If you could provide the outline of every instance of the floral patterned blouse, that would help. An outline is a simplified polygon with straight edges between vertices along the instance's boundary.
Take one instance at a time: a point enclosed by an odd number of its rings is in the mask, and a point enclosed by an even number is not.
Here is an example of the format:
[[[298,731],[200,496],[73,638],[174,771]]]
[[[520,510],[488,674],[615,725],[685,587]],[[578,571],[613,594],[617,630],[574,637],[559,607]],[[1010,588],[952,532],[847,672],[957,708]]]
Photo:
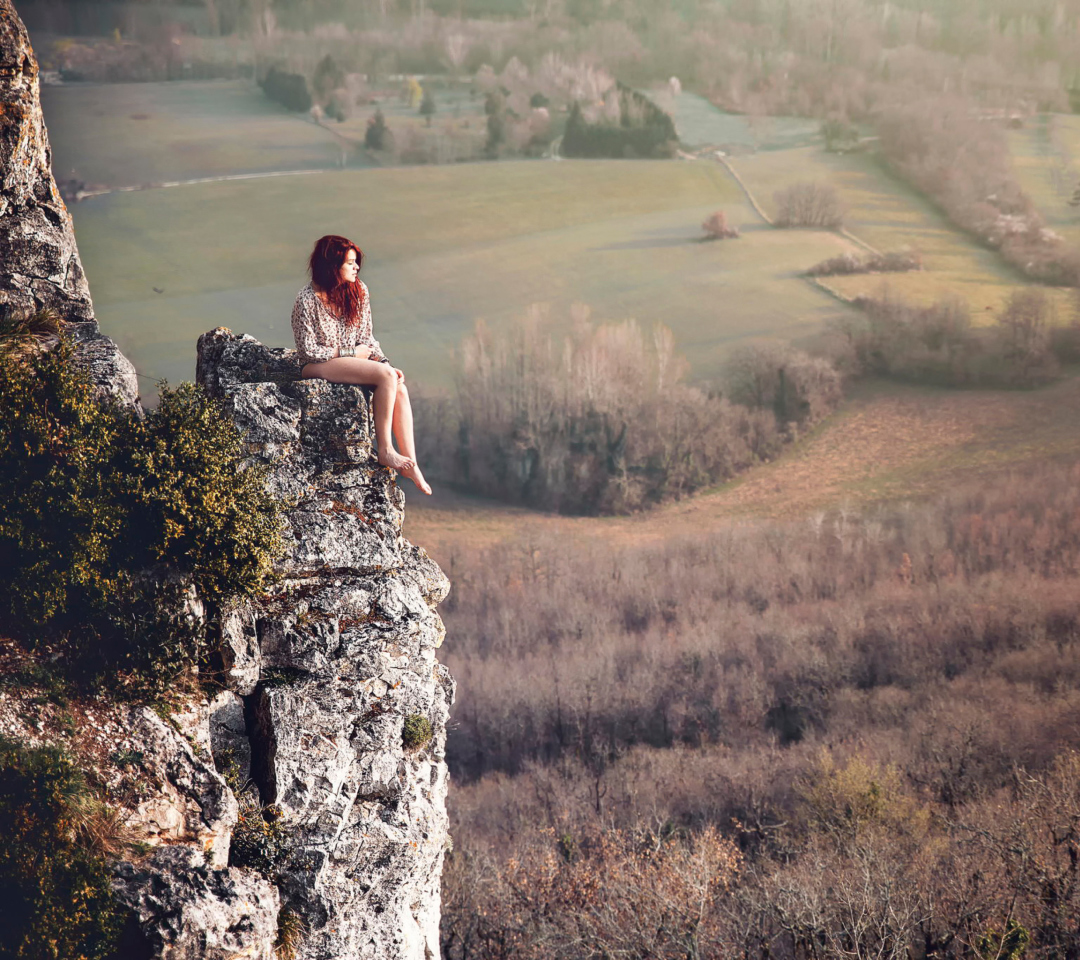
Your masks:
[[[365,346],[372,350],[369,359],[388,362],[373,334],[370,300],[366,285],[361,281],[363,300],[359,325],[351,326],[333,313],[318,297],[310,282],[298,294],[293,308],[291,321],[298,352],[297,359],[301,367],[309,363],[326,361],[333,358],[336,349],[343,347]]]

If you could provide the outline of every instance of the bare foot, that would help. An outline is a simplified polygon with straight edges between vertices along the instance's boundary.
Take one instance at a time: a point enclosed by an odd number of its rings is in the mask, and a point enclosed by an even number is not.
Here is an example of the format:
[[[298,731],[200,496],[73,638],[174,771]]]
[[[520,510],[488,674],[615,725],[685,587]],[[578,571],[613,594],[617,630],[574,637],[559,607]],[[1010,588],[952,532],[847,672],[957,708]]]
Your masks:
[[[404,468],[399,471],[402,475],[412,480],[421,492],[427,495],[432,495],[432,489],[424,477],[418,465],[414,463],[410,468]]]
[[[378,455],[378,462],[384,466],[404,474],[408,476],[407,470],[415,465],[413,461],[401,455],[391,448],[385,452],[380,451]]]

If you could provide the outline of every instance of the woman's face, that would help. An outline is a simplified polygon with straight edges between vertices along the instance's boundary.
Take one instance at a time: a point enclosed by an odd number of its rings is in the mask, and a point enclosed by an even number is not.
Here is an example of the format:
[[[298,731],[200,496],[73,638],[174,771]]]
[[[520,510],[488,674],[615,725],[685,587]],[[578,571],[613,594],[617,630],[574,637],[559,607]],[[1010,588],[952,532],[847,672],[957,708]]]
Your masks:
[[[357,253],[353,248],[347,252],[345,260],[339,271],[339,278],[340,282],[350,284],[356,281],[359,270],[359,265],[357,261]]]

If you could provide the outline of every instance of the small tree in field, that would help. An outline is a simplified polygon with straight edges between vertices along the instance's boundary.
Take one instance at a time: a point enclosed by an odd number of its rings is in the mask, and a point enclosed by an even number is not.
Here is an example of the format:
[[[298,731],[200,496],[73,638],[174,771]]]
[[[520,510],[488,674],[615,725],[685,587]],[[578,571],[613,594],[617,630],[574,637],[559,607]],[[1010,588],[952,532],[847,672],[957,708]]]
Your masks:
[[[431,126],[432,117],[436,112],[436,104],[433,95],[429,89],[425,89],[419,107],[419,114],[425,117],[426,125]]]
[[[842,228],[845,210],[839,195],[833,186],[818,182],[799,182],[774,194],[777,210],[775,224],[780,227],[808,227],[830,229]]]
[[[728,238],[736,238],[740,236],[738,229],[728,225],[725,211],[716,211],[702,223],[702,229],[705,233],[705,240],[716,240]]]
[[[376,110],[374,117],[369,119],[365,135],[365,146],[370,149],[377,150],[388,149],[390,134],[384,115],[381,110]]]

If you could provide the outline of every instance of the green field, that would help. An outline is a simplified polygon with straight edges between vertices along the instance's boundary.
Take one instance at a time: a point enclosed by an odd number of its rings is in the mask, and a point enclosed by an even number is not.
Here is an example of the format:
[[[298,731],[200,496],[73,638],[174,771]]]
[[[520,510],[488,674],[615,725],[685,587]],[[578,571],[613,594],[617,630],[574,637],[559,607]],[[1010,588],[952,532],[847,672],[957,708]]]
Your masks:
[[[701,96],[685,92],[672,96],[663,89],[649,94],[674,120],[679,138],[684,146],[695,149],[707,146],[722,147],[731,152],[741,153],[750,150],[771,150],[790,149],[820,143],[819,122],[812,119],[792,117],[753,117],[725,112],[717,108]]]
[[[753,336],[804,337],[812,334],[844,308],[797,276],[810,264],[847,248],[847,242],[831,233],[778,231],[762,226],[729,176],[717,165],[709,162],[535,161],[331,172],[307,176],[211,183],[93,198],[74,208],[77,237],[103,329],[115,337],[143,374],[175,380],[192,376],[197,334],[221,324],[274,344],[291,344],[288,317],[312,241],[323,232],[340,232],[355,238],[369,254],[363,273],[371,290],[377,335],[392,358],[423,383],[446,384],[451,380],[453,350],[478,317],[496,323],[518,316],[532,303],[549,303],[557,321],[574,301],[589,304],[598,319],[633,319],[669,324],[697,376],[715,376],[731,343]],[[718,207],[746,231],[738,241],[698,243],[701,221]]]
[[[1080,183],[1080,116],[1061,114],[1040,114],[1026,121],[1023,128],[1008,131],[1009,145],[1015,171],[1023,189],[1031,198],[1049,226],[1075,245],[1080,245],[1080,207],[1070,206],[1069,202]]]
[[[53,151],[53,168],[58,179],[75,177],[93,185],[118,187],[279,170],[325,169],[339,166],[343,152],[333,134],[300,115],[292,114],[270,100],[250,81],[197,81],[188,82],[122,84],[77,84],[42,87],[42,105]],[[349,162],[355,165],[361,159],[350,155]]]
[[[447,385],[452,379],[453,350],[477,319],[505,323],[535,303],[548,303],[556,325],[575,301],[590,305],[595,318],[667,323],[698,377],[715,377],[732,345],[754,336],[807,339],[847,308],[799,276],[808,266],[854,246],[833,232],[769,229],[724,169],[713,161],[528,161],[338,170],[340,134],[360,136],[364,115],[328,130],[270,104],[250,83],[241,81],[46,88],[46,107],[58,176],[77,158],[83,179],[123,184],[290,171],[307,174],[194,184],[94,197],[72,207],[77,235],[100,320],[148,378],[190,379],[196,336],[220,324],[275,344],[290,345],[289,313],[312,241],[325,232],[345,233],[365,247],[377,334],[392,358],[423,384]],[[843,296],[889,292],[920,302],[959,295],[987,320],[1022,281],[999,257],[953,228],[933,206],[888,174],[867,154],[826,154],[811,122],[786,118],[747,119],[718,111],[701,98],[686,93],[670,101],[681,133],[688,144],[759,144],[759,153],[735,157],[733,165],[768,212],[777,189],[806,178],[834,183],[849,207],[848,226],[862,240],[882,250],[910,246],[922,251],[926,269],[914,274],[831,278],[828,284]],[[743,231],[738,241],[698,243],[700,222],[719,208]],[[1037,126],[1014,136],[1020,166],[1046,179]],[[446,93],[435,124],[465,124],[477,106],[465,92]],[[1080,146],[1080,124],[1055,117],[1056,139]],[[390,95],[384,102],[392,123],[422,123]]]

